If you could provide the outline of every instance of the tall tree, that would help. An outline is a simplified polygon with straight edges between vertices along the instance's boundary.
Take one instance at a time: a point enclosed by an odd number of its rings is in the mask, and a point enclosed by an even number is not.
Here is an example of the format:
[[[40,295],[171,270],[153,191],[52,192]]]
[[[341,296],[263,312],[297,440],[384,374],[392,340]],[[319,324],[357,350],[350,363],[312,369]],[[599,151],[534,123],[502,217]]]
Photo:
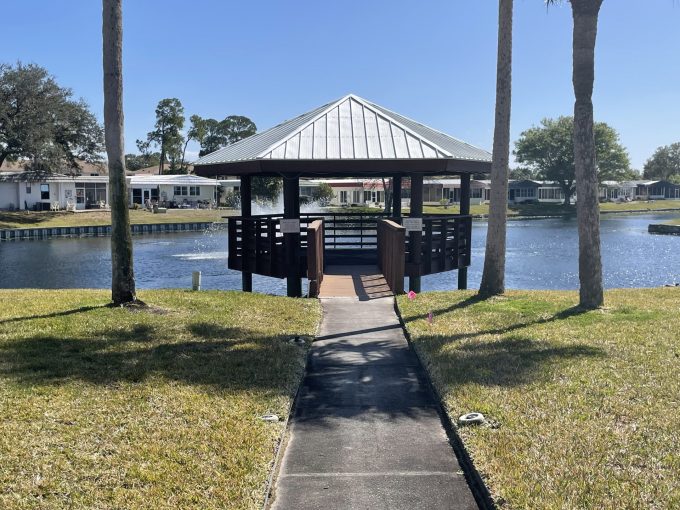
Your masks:
[[[555,182],[563,189],[565,206],[569,206],[571,198],[575,190],[576,170],[574,151],[574,117],[563,116],[556,119],[543,119],[540,126],[535,126],[521,133],[515,145],[514,153],[518,162],[525,164],[539,179]],[[597,160],[596,168],[598,180],[621,180],[634,178],[635,174],[631,171],[628,153],[619,140],[619,136],[615,129],[603,122],[598,122],[594,124],[594,141]]]
[[[657,179],[662,180],[676,179],[680,177],[680,141],[666,146],[662,146],[657,148],[654,153],[646,162],[644,166],[644,177],[647,179]]]
[[[488,229],[486,244],[486,251],[483,274],[479,292],[483,297],[501,294],[505,291],[506,234],[510,133],[511,99],[513,0],[499,0],[497,72],[494,137],[491,176],[491,188]]]
[[[123,92],[122,69],[122,0],[103,0],[103,70],[105,141],[109,170],[111,217],[112,224],[111,239],[112,269],[112,300],[115,305],[119,305],[136,302],[136,295],[133,265],[133,249],[129,218],[128,197],[125,178]]]
[[[586,309],[594,309],[604,305],[604,296],[602,274],[597,168],[595,143],[593,131],[594,122],[592,96],[594,81],[595,49],[599,11],[603,0],[571,0],[573,20],[573,85],[575,97],[574,112],[574,152],[577,196],[577,211],[579,238],[579,254],[580,306]]]
[[[256,133],[257,127],[249,118],[242,116],[228,116],[224,120],[220,121],[210,118],[202,118],[197,115],[192,115],[190,118],[192,125],[187,135],[196,140],[200,145],[199,156],[203,156]]]
[[[96,162],[102,161],[100,155],[103,150],[103,130],[83,100],[74,100],[71,89],[60,87],[46,69],[33,64],[25,65],[19,63],[15,66],[0,65],[0,166],[5,160],[13,162],[23,161],[27,167],[38,171],[79,173],[79,161]]]
[[[221,122],[223,131],[226,137],[226,144],[231,144],[255,134],[257,130],[256,126],[248,117],[242,116],[228,116]]]
[[[159,148],[161,156],[159,166],[159,174],[163,174],[163,167],[168,159],[171,165],[171,169],[175,170],[181,159],[184,138],[182,131],[184,124],[184,109],[178,98],[167,98],[159,101],[155,111],[156,118],[155,129],[147,134],[147,141],[156,144]]]
[[[574,152],[577,199],[577,211],[579,242],[579,255],[580,307],[587,309],[597,308],[604,305],[600,244],[598,188],[596,154],[593,126],[594,122],[592,96],[594,81],[595,57],[598,17],[603,0],[570,0],[573,20],[573,60],[572,79],[575,97],[574,112]],[[548,0],[549,5],[558,0]]]

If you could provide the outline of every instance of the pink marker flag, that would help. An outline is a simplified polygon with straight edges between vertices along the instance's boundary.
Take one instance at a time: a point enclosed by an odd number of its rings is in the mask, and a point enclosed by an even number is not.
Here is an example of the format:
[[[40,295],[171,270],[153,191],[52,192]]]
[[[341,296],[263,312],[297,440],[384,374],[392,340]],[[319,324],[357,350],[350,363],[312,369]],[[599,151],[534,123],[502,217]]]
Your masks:
[[[433,322],[433,314],[430,310],[430,312],[428,312],[428,317],[427,319],[429,324],[431,325]]]
[[[412,301],[413,300],[416,298],[416,294],[413,290],[409,291],[407,295],[408,299]]]

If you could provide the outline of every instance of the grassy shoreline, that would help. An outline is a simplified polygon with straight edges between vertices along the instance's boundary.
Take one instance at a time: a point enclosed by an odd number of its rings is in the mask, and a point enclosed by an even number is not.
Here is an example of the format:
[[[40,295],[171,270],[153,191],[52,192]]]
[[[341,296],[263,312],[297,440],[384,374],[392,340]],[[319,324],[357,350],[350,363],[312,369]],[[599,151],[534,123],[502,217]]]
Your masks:
[[[671,508],[680,505],[680,404],[677,397],[680,393],[680,330],[672,326],[677,319],[680,288],[611,290],[606,293],[607,309],[583,313],[576,309],[577,293],[562,291],[513,291],[502,297],[480,302],[471,292],[424,293],[412,301],[400,296],[399,308],[414,343],[441,394],[452,420],[469,411],[484,412],[491,426],[459,428],[462,439],[498,503],[504,508]],[[426,319],[430,310],[435,315],[432,325]]]
[[[36,212],[18,211],[12,212],[0,211],[0,229],[31,228],[72,227],[89,226],[107,226],[111,224],[110,217],[110,211],[102,210],[97,210],[80,213],[66,212]],[[200,209],[168,209],[167,213],[161,214],[156,214],[140,209],[130,209],[130,224],[172,223],[217,222],[225,221],[223,217],[236,214],[233,210]]]
[[[0,229],[99,226],[110,225],[110,211],[90,211],[83,213],[61,212],[34,212],[18,211],[14,212],[0,211]],[[147,211],[132,209],[130,213],[130,224],[175,223],[212,222],[225,222],[224,217],[240,214],[235,210],[195,210],[169,209],[166,214],[154,214]],[[657,212],[680,212],[680,201],[658,201],[652,202],[604,203],[600,205],[602,214],[647,214]],[[559,204],[517,204],[508,207],[508,219],[546,218],[572,216],[576,214],[575,207],[566,208]],[[424,214],[459,214],[459,205],[446,206],[424,206]],[[478,218],[485,218],[488,214],[488,204],[471,205],[471,214]],[[334,208],[338,212],[378,212],[378,209],[355,208]]]
[[[139,297],[154,307],[146,311],[107,307],[109,292],[90,290],[47,291],[33,290],[2,290],[0,296],[3,305],[0,315],[0,478],[0,507],[4,509],[41,508],[215,509],[220,508],[260,508],[263,502],[265,485],[284,423],[266,423],[259,417],[270,411],[284,418],[304,369],[306,348],[288,343],[290,335],[314,335],[320,314],[317,301],[230,292],[144,291]]]

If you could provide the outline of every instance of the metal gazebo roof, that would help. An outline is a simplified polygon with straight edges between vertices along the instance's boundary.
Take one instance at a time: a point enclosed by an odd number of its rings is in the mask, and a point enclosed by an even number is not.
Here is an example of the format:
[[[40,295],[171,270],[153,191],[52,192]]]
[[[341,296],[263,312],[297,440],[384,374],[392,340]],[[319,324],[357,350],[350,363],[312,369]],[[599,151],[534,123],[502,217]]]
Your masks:
[[[276,126],[202,157],[193,164],[195,173],[202,176],[237,175],[356,176],[385,175],[405,175],[419,173],[426,175],[439,175],[469,173],[486,173],[490,171],[491,153],[468,144],[357,96],[351,94]]]

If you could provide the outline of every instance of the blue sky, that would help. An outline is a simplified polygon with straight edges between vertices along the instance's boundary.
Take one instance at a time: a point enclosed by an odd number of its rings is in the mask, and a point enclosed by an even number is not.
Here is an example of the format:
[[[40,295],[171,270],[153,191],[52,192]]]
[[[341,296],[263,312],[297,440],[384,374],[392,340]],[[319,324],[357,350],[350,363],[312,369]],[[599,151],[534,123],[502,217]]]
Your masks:
[[[137,0],[124,0],[124,71],[127,150],[135,152],[134,140],[153,128],[155,103],[167,96],[180,98],[188,118],[191,114],[219,118],[233,114],[249,116],[261,130],[351,92],[488,150],[492,144],[495,79],[497,1],[434,0],[425,2],[394,0],[297,1]],[[617,128],[636,168],[640,168],[656,147],[680,140],[680,3],[670,0],[605,0],[600,16],[594,101],[596,118]],[[102,117],[101,54],[101,3],[95,0],[5,2],[3,40],[0,46],[0,62],[34,62],[47,68],[59,81],[87,101],[98,116]],[[512,140],[542,118],[572,113],[573,97],[571,85],[571,14],[568,4],[547,9],[541,0],[515,0]]]

